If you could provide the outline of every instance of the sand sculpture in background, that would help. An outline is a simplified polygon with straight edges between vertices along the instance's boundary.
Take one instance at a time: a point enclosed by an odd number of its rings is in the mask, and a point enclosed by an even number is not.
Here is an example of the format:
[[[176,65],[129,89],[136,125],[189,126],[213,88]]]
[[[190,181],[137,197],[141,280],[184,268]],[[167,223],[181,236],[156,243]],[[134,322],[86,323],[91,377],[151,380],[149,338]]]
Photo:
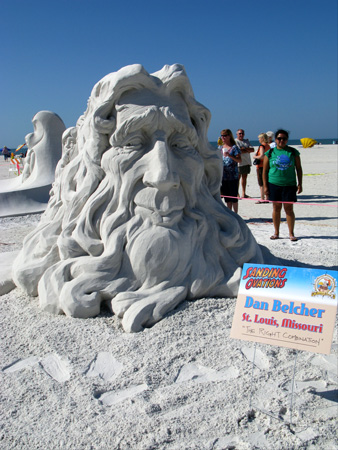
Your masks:
[[[185,299],[237,295],[242,263],[253,261],[262,262],[261,251],[244,221],[224,206],[219,195],[222,170],[221,154],[208,143],[207,134],[211,113],[195,99],[183,65],[164,66],[159,72],[148,74],[141,65],[131,65],[106,76],[94,86],[86,110],[74,129],[67,130],[64,136],[64,155],[56,170],[57,174],[48,206],[37,229],[26,238],[23,249],[14,264],[14,282],[31,295],[39,295],[41,307],[50,312],[85,318],[99,314],[101,302],[106,302],[112,312],[120,316],[125,331],[138,331],[155,323]]]
[[[55,169],[61,157],[62,149],[62,135],[65,130],[65,125],[59,116],[53,112],[45,111],[41,111],[34,116],[32,121],[34,128],[34,132],[27,135],[25,139],[28,149],[25,166],[22,175],[22,183],[39,184],[47,184],[54,182],[55,173]]]
[[[32,121],[34,128],[34,132],[27,135],[25,139],[28,149],[23,172],[21,175],[13,179],[3,180],[0,181],[0,217],[4,216],[44,211],[49,199],[49,194],[55,175],[55,169],[62,153],[62,135],[65,130],[65,125],[58,115],[49,111],[40,111],[34,116]]]

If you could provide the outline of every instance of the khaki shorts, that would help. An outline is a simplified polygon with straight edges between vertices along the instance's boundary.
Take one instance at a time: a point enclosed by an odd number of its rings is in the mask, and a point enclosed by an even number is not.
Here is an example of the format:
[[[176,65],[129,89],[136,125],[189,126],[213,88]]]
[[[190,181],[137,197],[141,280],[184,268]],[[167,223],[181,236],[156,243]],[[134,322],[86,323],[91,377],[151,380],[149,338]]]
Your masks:
[[[238,166],[239,174],[243,175],[246,174],[250,174],[251,168],[251,166],[249,165],[245,165],[243,166]]]

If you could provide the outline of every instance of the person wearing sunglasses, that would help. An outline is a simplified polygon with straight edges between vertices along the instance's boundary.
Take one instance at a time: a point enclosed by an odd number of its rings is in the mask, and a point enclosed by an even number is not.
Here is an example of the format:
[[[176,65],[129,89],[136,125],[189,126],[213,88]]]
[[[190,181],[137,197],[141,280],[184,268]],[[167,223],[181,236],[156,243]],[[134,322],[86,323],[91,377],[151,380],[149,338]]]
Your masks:
[[[273,209],[272,216],[274,228],[274,233],[269,239],[278,239],[280,226],[282,205],[283,205],[286,217],[289,233],[289,237],[291,241],[298,241],[294,234],[295,216],[293,208],[293,203],[297,201],[297,194],[302,193],[302,169],[299,151],[287,145],[289,136],[287,131],[279,129],[275,134],[276,147],[269,150],[264,154],[263,169],[264,194],[273,202]]]
[[[222,151],[223,163],[223,172],[221,188],[221,195],[225,197],[225,201],[229,209],[237,213],[238,213],[238,188],[239,180],[238,165],[241,161],[241,150],[237,147],[232,133],[230,129],[221,130],[221,137],[223,145],[219,147]]]

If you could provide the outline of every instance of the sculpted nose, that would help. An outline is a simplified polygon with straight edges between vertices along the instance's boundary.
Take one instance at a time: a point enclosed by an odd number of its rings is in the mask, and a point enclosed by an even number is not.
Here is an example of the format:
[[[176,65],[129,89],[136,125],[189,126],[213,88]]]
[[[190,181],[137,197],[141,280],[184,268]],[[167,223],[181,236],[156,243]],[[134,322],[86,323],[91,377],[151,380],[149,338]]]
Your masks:
[[[171,154],[170,150],[164,141],[157,140],[153,148],[149,153],[150,159],[147,169],[143,177],[143,181],[146,186],[155,187],[160,190],[168,190],[179,187],[179,177],[174,168],[173,156]]]
[[[34,133],[30,133],[25,136],[25,141],[28,146],[31,146],[31,141],[33,137]]]

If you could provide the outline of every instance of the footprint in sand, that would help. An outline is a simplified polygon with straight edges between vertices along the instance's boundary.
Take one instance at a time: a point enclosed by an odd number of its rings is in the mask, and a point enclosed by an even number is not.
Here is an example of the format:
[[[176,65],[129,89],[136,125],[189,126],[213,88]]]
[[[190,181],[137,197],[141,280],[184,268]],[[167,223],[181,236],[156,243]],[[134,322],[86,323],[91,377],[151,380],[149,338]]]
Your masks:
[[[324,380],[308,380],[304,381],[295,381],[294,388],[297,393],[310,388],[317,390],[324,389],[326,388],[327,384]],[[291,392],[292,388],[291,384],[289,389]]]
[[[86,377],[100,377],[104,381],[109,381],[116,377],[121,373],[123,366],[120,362],[115,359],[111,353],[107,352],[101,352],[97,354],[95,359],[90,363],[89,367],[85,373]]]
[[[236,378],[239,374],[238,370],[234,368],[229,368],[218,371],[197,364],[189,363],[181,367],[175,380],[176,384],[182,383],[193,380],[197,383],[203,383],[217,381],[228,380]]]
[[[50,354],[45,357],[41,359],[40,357],[34,356],[29,357],[22,360],[19,360],[8,366],[3,369],[3,373],[11,373],[31,367],[39,363],[41,368],[52,378],[61,383],[69,380],[70,376],[70,372],[68,368],[68,364],[64,361],[56,354]]]
[[[139,385],[135,385],[130,387],[126,389],[114,391],[109,391],[99,396],[99,401],[106,406],[111,406],[115,404],[119,403],[129,398],[131,398],[148,389],[147,384],[143,384]]]
[[[256,367],[262,370],[265,370],[269,368],[269,360],[265,353],[264,353],[258,348],[257,347],[255,352],[255,348],[249,347],[244,347],[240,350],[246,358],[251,362],[253,362]]]
[[[42,368],[50,377],[59,382],[62,383],[70,379],[70,371],[67,362],[63,360],[56,354],[49,354],[44,358],[40,361],[40,365]]]
[[[311,363],[313,365],[318,366],[325,370],[333,372],[337,375],[338,367],[338,362],[337,355],[331,354],[333,355],[317,355],[312,358]]]
[[[329,382],[336,384],[338,383],[338,362],[337,355],[335,354],[331,354],[329,355],[317,355],[311,360],[311,364],[315,366],[319,366],[322,369],[326,371],[326,377]]]
[[[22,360],[19,360],[3,368],[2,371],[5,373],[11,373],[25,369],[31,367],[39,362],[40,358],[39,358],[35,356],[31,356]]]

